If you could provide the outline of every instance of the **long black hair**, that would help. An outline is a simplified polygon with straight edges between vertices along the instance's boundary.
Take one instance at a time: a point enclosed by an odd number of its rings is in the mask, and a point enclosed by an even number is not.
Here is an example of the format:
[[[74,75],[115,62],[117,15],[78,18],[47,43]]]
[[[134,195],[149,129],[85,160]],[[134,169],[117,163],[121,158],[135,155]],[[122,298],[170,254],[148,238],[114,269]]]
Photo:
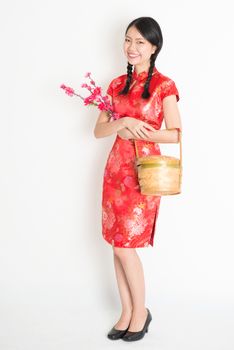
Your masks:
[[[157,21],[150,17],[139,17],[131,22],[127,27],[125,34],[126,35],[129,28],[133,26],[140,32],[142,36],[152,44],[157,46],[155,53],[152,54],[150,58],[150,67],[148,72],[148,76],[144,86],[144,90],[141,96],[144,99],[150,98],[149,87],[152,76],[153,70],[155,65],[155,61],[162,47],[163,43],[163,38],[161,29]],[[123,94],[124,96],[128,93],[131,82],[132,81],[133,65],[128,62],[127,69],[127,78],[125,87],[119,92],[119,95]]]

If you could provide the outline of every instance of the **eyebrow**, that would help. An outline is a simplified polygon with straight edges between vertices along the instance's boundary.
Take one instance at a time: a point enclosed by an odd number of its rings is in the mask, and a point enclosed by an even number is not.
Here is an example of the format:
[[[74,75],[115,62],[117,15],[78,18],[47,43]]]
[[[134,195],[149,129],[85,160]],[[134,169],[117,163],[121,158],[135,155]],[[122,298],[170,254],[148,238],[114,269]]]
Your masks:
[[[138,40],[144,40],[144,38],[135,38]],[[126,35],[126,37],[131,38],[130,36]]]

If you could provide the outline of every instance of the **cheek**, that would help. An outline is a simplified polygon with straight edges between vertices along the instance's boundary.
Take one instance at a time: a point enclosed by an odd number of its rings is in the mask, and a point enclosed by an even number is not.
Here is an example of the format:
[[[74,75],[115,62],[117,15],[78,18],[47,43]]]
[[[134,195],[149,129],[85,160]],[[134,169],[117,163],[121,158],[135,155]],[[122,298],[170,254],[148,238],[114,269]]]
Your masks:
[[[150,50],[148,50],[150,49],[145,47],[141,49],[141,54],[144,56],[150,56],[151,54]]]
[[[129,44],[125,43],[123,45],[123,49],[126,53],[128,46],[128,45]]]

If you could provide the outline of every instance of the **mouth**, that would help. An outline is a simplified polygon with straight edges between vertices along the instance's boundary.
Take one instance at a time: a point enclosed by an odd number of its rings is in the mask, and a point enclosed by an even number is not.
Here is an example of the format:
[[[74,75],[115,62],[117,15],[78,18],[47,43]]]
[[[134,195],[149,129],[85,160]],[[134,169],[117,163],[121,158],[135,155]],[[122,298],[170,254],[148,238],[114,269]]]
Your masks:
[[[131,54],[128,53],[128,57],[131,58],[135,58],[139,57],[139,55]]]

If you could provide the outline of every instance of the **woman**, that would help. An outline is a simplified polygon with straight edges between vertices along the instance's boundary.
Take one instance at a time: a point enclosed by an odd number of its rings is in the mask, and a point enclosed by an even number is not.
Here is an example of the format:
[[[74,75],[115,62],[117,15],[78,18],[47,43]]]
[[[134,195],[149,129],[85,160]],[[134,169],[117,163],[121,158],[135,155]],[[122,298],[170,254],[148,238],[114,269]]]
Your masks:
[[[143,267],[135,248],[153,246],[155,225],[158,216],[161,196],[141,195],[135,165],[136,153],[134,143],[134,138],[137,144],[138,156],[161,154],[158,143],[178,143],[178,130],[166,130],[170,128],[178,128],[182,131],[180,116],[177,104],[179,97],[178,91],[173,80],[159,72],[155,66],[155,60],[162,47],[163,39],[159,24],[152,17],[141,17],[132,21],[126,29],[123,49],[128,61],[127,73],[112,80],[107,90],[108,95],[114,107],[114,111],[120,114],[120,119],[109,122],[107,113],[103,111],[99,115],[94,132],[95,137],[105,137],[117,132],[116,138],[108,157],[105,168],[103,182],[102,213],[102,228],[103,237],[108,243],[112,244],[115,270],[122,308],[122,312],[119,320],[111,329],[108,334],[108,339],[117,339],[121,338],[126,341],[133,341],[143,338],[152,319],[149,309],[145,307],[145,291]],[[164,118],[166,129],[159,130]]]

